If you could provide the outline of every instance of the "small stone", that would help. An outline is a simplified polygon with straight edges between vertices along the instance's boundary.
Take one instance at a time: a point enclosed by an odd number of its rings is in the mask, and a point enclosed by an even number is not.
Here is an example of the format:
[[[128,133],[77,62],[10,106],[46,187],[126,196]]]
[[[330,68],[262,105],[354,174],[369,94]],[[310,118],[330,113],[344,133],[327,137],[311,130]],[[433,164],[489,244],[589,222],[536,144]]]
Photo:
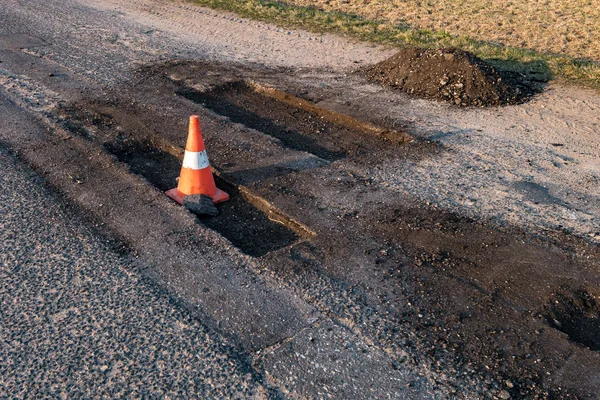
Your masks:
[[[194,213],[201,216],[215,216],[219,215],[219,211],[215,206],[211,198],[205,195],[190,195],[184,197],[183,204],[185,208]]]
[[[557,319],[553,319],[553,322],[556,327],[560,329],[562,326],[562,325]]]
[[[506,379],[505,383],[508,388],[513,388],[514,386],[514,385],[511,381],[507,380]]]
[[[503,390],[499,392],[498,397],[501,399],[505,400],[510,399],[511,396],[509,392],[505,390]]]

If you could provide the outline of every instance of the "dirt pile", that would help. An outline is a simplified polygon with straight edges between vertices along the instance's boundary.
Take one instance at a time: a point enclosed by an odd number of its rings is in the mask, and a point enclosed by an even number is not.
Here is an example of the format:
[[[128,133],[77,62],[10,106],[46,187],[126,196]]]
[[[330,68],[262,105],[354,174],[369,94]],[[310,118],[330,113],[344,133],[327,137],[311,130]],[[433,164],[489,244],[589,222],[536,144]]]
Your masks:
[[[489,106],[519,103],[532,94],[523,84],[516,79],[516,75],[501,74],[490,65],[472,54],[458,49],[433,49],[405,48],[392,57],[369,68],[365,71],[367,77],[371,82],[384,84],[401,90],[407,93],[418,97],[446,101],[459,106]]]

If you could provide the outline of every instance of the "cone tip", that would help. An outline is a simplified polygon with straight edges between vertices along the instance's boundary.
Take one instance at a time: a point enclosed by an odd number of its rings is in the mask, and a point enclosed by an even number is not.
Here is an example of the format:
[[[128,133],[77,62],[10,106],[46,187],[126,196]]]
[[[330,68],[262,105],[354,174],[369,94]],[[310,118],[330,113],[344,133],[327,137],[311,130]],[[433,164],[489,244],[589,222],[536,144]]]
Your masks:
[[[204,150],[204,146],[200,127],[200,123],[198,115],[191,115],[190,118],[188,138],[186,146],[186,151],[199,152]]]
[[[195,129],[199,128],[200,124],[199,116],[197,115],[194,115],[190,116],[189,124],[190,128],[194,128]]]

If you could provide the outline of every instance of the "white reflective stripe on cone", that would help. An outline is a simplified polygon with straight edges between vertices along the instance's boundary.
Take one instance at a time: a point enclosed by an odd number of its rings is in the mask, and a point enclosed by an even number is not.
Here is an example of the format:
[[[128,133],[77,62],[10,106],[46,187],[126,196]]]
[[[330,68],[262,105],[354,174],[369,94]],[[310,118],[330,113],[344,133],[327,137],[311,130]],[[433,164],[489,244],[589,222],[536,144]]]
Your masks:
[[[206,150],[199,152],[191,152],[186,150],[185,153],[183,163],[183,167],[196,170],[203,169],[209,166],[209,162]]]

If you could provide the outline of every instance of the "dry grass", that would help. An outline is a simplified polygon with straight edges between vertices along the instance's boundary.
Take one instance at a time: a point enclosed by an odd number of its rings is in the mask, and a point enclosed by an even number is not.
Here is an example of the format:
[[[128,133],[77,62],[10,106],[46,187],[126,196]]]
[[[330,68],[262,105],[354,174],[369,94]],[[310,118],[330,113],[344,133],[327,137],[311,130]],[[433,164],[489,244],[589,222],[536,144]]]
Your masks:
[[[592,88],[600,89],[600,0],[472,0],[468,2],[464,0],[288,0],[282,1],[264,0],[189,0],[200,5],[234,12],[241,16],[265,21],[288,27],[296,27],[319,32],[333,32],[352,36],[362,40],[402,47],[406,46],[431,47],[454,47],[469,51],[499,68],[516,71],[544,79],[551,79]]]
[[[442,30],[456,36],[467,36],[473,39],[495,42],[507,46],[530,49],[543,53],[550,53],[566,55],[576,58],[586,58],[591,60],[600,61],[600,0],[422,0],[283,0],[289,4],[314,7],[329,11],[338,11],[355,14],[370,20],[380,21],[393,25],[406,25],[421,29]]]

